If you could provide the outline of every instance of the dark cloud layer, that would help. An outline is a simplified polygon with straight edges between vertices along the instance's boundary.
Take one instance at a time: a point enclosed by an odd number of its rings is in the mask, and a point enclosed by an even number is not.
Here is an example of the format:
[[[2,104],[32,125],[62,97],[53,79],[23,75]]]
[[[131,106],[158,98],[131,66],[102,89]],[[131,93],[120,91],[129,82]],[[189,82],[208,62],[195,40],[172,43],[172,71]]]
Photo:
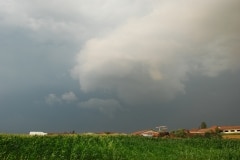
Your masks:
[[[139,129],[152,128],[159,125],[166,125],[171,129],[197,127],[202,121],[206,121],[209,125],[239,125],[240,121],[238,120],[240,92],[240,55],[239,51],[240,33],[240,2],[236,0],[223,0],[201,1],[186,0],[180,1],[172,0],[168,1],[164,0],[158,1],[152,0],[132,1],[102,0],[76,1],[54,0],[50,2],[45,0],[27,1],[8,0],[0,2],[0,132],[16,132],[25,133],[31,130],[40,130],[48,132],[61,132],[74,130],[78,132],[97,131],[118,131],[131,132]]]

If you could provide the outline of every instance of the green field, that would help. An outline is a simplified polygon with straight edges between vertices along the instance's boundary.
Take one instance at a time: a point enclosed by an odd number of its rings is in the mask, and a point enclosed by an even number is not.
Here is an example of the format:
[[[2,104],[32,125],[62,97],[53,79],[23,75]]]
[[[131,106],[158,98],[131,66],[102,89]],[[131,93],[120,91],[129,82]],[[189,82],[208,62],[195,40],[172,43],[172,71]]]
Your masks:
[[[125,159],[136,160],[206,160],[240,160],[240,140],[233,140],[213,138],[185,138],[181,139],[159,138],[149,138],[133,136],[92,136],[80,135],[58,136],[40,136],[6,135],[0,135],[0,160],[21,160],[25,159],[36,160],[68,160],[72,159],[101,160],[121,160]]]

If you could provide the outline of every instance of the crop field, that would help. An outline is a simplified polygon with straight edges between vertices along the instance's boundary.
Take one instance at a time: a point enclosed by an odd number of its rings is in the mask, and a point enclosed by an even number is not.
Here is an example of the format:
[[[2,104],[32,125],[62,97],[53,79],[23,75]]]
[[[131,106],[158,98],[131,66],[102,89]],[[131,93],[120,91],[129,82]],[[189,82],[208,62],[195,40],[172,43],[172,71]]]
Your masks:
[[[240,160],[240,140],[223,139],[215,138],[184,138],[180,139],[160,138],[150,138],[134,136],[93,136],[88,135],[48,136],[8,135],[0,135],[0,159],[3,160],[76,160],[80,159],[87,160]]]

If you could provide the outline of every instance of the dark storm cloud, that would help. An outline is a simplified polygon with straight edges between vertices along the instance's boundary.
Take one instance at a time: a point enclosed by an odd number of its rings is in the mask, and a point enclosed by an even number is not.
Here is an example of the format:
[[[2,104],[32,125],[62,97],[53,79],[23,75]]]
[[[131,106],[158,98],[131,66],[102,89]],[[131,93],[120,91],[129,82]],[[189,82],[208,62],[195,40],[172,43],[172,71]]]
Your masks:
[[[173,0],[168,1],[164,0],[158,1],[152,0],[132,1],[126,0],[80,1],[54,0],[50,1],[42,0],[31,1],[27,0],[9,0],[0,2],[0,127],[0,132],[27,132],[31,130],[56,131],[102,131],[106,130],[117,131],[133,131],[137,129],[151,128],[163,124],[168,125],[170,129],[181,127],[196,127],[197,123],[203,120],[212,124],[237,124],[236,115],[239,111],[239,81],[240,56],[239,52],[240,4],[238,0],[218,0],[197,2],[192,0],[177,1]],[[78,80],[73,80],[71,76]]]
[[[38,0],[33,2],[26,0],[18,1],[14,0],[0,1],[0,95],[1,123],[0,132],[8,131],[15,132],[27,132],[32,129],[62,131],[69,128],[74,128],[79,131],[90,129],[96,127],[95,120],[99,122],[102,120],[106,122],[108,118],[103,117],[107,114],[99,115],[98,111],[82,108],[77,104],[81,103],[87,105],[98,100],[90,97],[99,93],[88,94],[84,94],[79,91],[77,83],[70,76],[69,71],[74,65],[74,56],[81,48],[87,39],[97,36],[102,36],[112,30],[120,24],[124,24],[129,17],[136,17],[150,12],[154,5],[145,0],[140,2],[134,1],[111,1],[107,0],[101,1],[67,1],[63,0],[43,1]],[[114,104],[119,105],[109,98],[107,101],[100,100],[101,104]],[[99,113],[111,113],[104,109],[110,107],[103,107]],[[52,103],[54,98],[58,103]]]

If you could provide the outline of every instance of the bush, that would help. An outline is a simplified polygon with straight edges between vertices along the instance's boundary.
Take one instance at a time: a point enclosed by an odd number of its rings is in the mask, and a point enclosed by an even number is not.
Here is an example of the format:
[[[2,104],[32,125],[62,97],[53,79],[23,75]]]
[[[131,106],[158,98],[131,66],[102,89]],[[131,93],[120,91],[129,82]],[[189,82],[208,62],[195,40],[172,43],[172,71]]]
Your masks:
[[[183,138],[187,137],[187,133],[186,130],[182,129],[178,129],[178,130],[172,132],[172,134],[176,137]]]

